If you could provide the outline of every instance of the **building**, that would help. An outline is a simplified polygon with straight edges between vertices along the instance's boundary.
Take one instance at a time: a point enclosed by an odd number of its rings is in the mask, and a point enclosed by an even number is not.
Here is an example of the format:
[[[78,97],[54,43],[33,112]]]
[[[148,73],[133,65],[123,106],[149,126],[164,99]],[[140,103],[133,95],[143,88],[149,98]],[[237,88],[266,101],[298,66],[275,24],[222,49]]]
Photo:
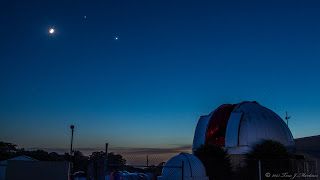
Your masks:
[[[299,138],[295,139],[295,141],[296,153],[299,154],[303,155],[307,160],[311,160],[316,162],[317,168],[317,173],[320,177],[320,135],[316,135],[318,136],[314,136]]]
[[[0,180],[21,180],[25,179],[36,180],[44,180],[42,179],[51,180],[68,180],[68,175],[69,163],[64,161],[39,161],[30,157],[26,156],[19,156],[14,158],[13,158],[0,162]]]
[[[205,168],[200,160],[195,156],[191,154],[185,153],[181,153],[173,157],[168,161],[166,163],[164,166],[162,171],[162,175],[158,177],[158,180],[176,180],[180,179],[189,180],[208,180],[208,177],[206,176],[206,172]]]
[[[28,156],[22,155],[20,156],[19,156],[12,158],[6,160],[0,161],[0,180],[6,180],[6,174],[8,163],[11,161],[39,161]]]
[[[282,118],[271,110],[254,101],[253,102],[246,101],[236,104],[223,104],[209,114],[201,117],[198,121],[194,136],[192,151],[194,151],[202,145],[207,144],[211,144],[225,148],[229,152],[231,163],[234,168],[241,167],[244,165],[245,154],[249,152],[255,145],[265,140],[273,140],[279,142],[285,146],[289,152],[293,152],[297,155],[303,155],[304,160],[297,160],[291,162],[295,170],[302,170],[302,172],[314,172],[320,175],[320,136],[314,136],[294,139],[290,130]]]
[[[246,153],[256,144],[267,139],[277,141],[283,144],[290,150],[294,150],[294,140],[291,132],[287,125],[276,113],[254,101],[252,102],[247,101],[236,104],[224,104],[220,106],[215,110],[209,114],[204,116],[201,116],[198,122],[195,132],[193,143],[193,152],[202,145],[205,144],[210,144],[223,147],[227,149],[229,154],[241,155]]]

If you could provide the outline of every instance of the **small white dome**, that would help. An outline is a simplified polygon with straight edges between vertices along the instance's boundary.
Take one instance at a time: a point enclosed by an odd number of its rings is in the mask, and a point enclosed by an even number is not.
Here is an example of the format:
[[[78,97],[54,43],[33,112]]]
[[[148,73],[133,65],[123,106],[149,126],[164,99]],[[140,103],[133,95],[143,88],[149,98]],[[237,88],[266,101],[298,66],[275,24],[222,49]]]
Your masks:
[[[158,180],[167,180],[182,179],[182,170],[183,172],[183,177],[184,179],[195,180],[208,180],[208,178],[206,174],[205,168],[200,160],[195,156],[191,154],[185,153],[180,153],[180,154],[173,157],[165,164],[163,169],[162,172],[162,176],[158,176]]]

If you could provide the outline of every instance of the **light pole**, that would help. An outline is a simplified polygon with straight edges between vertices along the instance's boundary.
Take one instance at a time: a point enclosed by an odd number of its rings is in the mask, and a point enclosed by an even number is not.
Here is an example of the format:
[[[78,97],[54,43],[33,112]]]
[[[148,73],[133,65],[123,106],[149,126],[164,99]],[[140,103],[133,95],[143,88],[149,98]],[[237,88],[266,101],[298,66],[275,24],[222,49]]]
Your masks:
[[[70,125],[71,133],[71,138],[70,151],[70,155],[69,170],[69,179],[71,179],[71,176],[73,172],[73,159],[74,161],[73,152],[73,138],[74,130],[75,126],[74,125]]]
[[[75,126],[74,125],[70,125],[71,133],[71,138],[70,151],[70,155],[72,155],[73,151],[73,138],[74,130]]]

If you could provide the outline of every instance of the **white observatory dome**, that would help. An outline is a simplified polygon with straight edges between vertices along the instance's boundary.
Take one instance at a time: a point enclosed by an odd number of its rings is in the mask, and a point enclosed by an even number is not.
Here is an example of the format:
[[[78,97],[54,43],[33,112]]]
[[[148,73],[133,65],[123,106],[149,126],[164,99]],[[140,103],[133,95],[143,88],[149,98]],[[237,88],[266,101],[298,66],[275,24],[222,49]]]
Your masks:
[[[248,101],[237,104],[223,104],[207,116],[201,116],[196,127],[193,144],[193,150],[195,150],[204,144],[211,144],[219,146],[226,147],[230,154],[242,154],[248,152],[251,148],[253,146],[263,140],[273,140],[281,143],[290,149],[294,147],[294,141],[290,130],[285,122],[275,113],[269,109],[262,106],[256,102],[246,102]]]
[[[158,177],[158,180],[171,180],[182,179],[182,170],[183,172],[183,179],[190,180],[208,180],[208,178],[206,174],[205,168],[200,160],[195,156],[191,154],[185,153],[181,153],[177,155],[168,160],[164,166],[162,171],[162,175]]]

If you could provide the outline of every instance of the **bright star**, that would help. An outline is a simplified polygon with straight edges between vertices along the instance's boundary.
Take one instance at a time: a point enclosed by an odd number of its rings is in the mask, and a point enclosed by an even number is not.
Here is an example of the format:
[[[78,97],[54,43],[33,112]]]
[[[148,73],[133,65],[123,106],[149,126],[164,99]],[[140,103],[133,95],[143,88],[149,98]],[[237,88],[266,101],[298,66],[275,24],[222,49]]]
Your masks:
[[[115,35],[114,40],[118,40],[119,38],[120,37],[116,36]]]

